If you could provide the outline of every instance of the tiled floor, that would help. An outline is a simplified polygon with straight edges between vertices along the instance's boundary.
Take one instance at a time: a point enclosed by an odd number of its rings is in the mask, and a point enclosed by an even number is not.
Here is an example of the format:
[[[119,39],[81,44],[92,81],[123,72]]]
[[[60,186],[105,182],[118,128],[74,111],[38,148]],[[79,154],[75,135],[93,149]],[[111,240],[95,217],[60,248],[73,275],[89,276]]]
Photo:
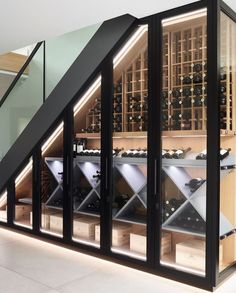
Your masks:
[[[204,291],[161,278],[156,276],[131,269],[72,251],[50,244],[8,231],[4,229],[0,229],[0,293],[75,293],[79,292],[88,293],[119,293],[123,292],[132,293],[132,292],[139,293],[143,292],[150,293],[164,293],[168,292],[177,293],[199,293]],[[236,274],[215,291],[218,293],[231,293],[235,292],[236,284]]]

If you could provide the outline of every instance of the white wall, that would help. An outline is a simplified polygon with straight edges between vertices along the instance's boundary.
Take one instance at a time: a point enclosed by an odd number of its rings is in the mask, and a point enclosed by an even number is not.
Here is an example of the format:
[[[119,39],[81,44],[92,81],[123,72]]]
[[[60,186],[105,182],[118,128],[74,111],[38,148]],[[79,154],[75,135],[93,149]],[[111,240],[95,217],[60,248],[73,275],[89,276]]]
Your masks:
[[[88,0],[84,1],[72,0],[13,0],[0,0],[1,5],[0,14],[0,41],[0,52],[7,52],[43,40],[47,39],[97,23],[103,22],[105,20],[124,14],[129,13],[137,17],[141,17],[186,4],[196,1],[193,0],[169,0],[165,1],[157,0],[150,0],[146,1],[142,0],[121,0],[117,1],[105,0]]]

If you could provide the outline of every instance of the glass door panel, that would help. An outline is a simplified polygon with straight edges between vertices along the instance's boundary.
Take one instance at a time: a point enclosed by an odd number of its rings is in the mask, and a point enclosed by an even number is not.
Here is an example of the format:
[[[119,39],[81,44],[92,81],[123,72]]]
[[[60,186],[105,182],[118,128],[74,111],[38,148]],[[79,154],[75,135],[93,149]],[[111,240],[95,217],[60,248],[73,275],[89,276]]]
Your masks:
[[[64,149],[63,142],[64,124],[65,123],[61,122],[45,141],[41,148],[41,156],[42,154],[41,164],[41,230],[42,232],[52,234],[52,235],[62,237],[63,233],[63,147]]]
[[[147,199],[147,122],[148,108],[147,104],[148,98],[148,67],[147,44],[148,27],[144,25],[139,27],[133,35],[115,57],[113,61],[114,69],[113,123],[113,185],[112,218],[112,251],[118,253],[145,260],[146,258],[146,221]]]
[[[23,169],[16,178],[15,181],[15,205],[14,222],[15,224],[27,227],[32,228],[32,218],[33,220],[32,211],[32,206],[33,200],[32,195],[33,191],[32,174],[33,162],[31,157],[28,162]]]
[[[220,172],[221,176],[220,191],[220,226],[221,228],[219,254],[219,269],[221,271],[233,264],[236,260],[236,174],[235,170],[236,146],[236,139],[235,135],[236,127],[235,111],[236,95],[236,23],[221,11],[220,17],[221,31],[221,57],[220,80],[220,93],[219,97],[220,107],[220,117],[221,139]],[[223,219],[225,223],[223,228],[221,227]]]
[[[74,129],[73,152],[73,235],[73,240],[76,241],[95,246],[100,246],[100,182],[101,174],[100,170],[101,152],[101,79],[100,75],[91,85],[87,90],[78,100],[74,107]]]
[[[206,221],[206,147],[207,140],[206,119],[207,100],[206,93],[207,82],[206,61],[207,52],[206,41],[206,10],[202,9],[193,13],[185,14],[162,20],[163,34],[163,46],[162,93],[161,97],[162,113],[162,162],[161,183],[162,217],[161,242],[161,265],[200,275],[205,275]]]
[[[3,222],[7,222],[7,190],[4,190],[0,195],[0,221]]]

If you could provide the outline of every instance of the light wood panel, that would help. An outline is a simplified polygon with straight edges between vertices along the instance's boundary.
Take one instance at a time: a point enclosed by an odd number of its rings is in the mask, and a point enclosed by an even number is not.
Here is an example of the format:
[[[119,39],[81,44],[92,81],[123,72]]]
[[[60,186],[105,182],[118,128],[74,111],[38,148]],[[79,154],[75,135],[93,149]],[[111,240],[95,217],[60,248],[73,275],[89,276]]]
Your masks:
[[[10,52],[11,53],[4,54],[0,56],[0,70],[5,71],[13,72],[14,73],[18,73],[26,61],[28,57],[23,55]],[[27,68],[24,73],[27,74],[29,73],[29,69]]]

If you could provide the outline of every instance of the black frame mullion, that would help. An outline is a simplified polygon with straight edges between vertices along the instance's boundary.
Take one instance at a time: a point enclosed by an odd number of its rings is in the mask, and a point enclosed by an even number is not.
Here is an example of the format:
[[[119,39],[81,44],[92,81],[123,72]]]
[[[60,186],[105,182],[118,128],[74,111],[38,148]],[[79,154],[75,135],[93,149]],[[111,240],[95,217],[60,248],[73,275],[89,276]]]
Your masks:
[[[147,232],[147,260],[151,267],[159,267],[160,259],[160,241],[159,241],[161,233],[160,200],[159,202],[161,191],[160,178],[161,162],[160,158],[161,150],[161,107],[160,103],[161,79],[160,69],[162,68],[161,55],[162,48],[161,39],[162,34],[161,31],[161,23],[158,16],[151,17],[148,34],[148,90],[148,135],[148,165],[147,188]]]
[[[65,111],[64,118],[63,144],[63,237],[66,243],[67,242],[71,241],[72,235],[73,210],[72,205],[72,187],[73,165],[73,142],[72,138],[73,132],[73,123],[74,125],[73,116],[73,111],[70,106],[66,112]]]
[[[104,62],[102,67],[101,74],[101,141],[101,189],[100,212],[101,212],[100,219],[100,241],[101,249],[104,254],[109,254],[111,247],[112,216],[112,179],[113,175],[112,170],[112,128],[113,122],[112,124],[113,94],[113,61],[111,57],[108,57]]]
[[[220,143],[220,124],[219,113],[220,109],[218,96],[219,94],[219,83],[220,79],[219,75],[220,71],[220,24],[219,13],[220,11],[219,0],[208,0],[207,3],[207,73],[208,77],[207,90],[207,98],[208,96],[207,105],[207,199],[206,208],[207,212],[206,217],[206,276],[212,286],[215,286],[217,282],[219,269],[219,200],[220,178],[220,161],[219,157]]]
[[[32,204],[33,222],[33,229],[34,233],[38,233],[40,231],[41,217],[40,197],[40,177],[41,179],[40,172],[40,167],[41,153],[39,148],[37,148],[34,153],[32,157],[33,157],[33,192],[32,196],[33,200]]]
[[[8,182],[7,193],[8,198],[7,199],[7,223],[8,223],[10,227],[12,227],[14,223],[15,213],[15,184],[13,179]]]

